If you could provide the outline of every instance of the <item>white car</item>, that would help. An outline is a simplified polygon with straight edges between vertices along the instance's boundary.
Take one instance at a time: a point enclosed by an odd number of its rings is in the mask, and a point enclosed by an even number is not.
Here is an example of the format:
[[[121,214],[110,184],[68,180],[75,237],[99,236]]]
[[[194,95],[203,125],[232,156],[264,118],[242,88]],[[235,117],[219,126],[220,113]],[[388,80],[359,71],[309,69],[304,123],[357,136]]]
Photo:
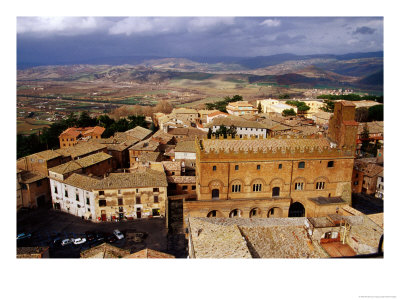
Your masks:
[[[119,238],[119,240],[124,238],[124,235],[117,229],[113,231],[113,233],[116,237],[118,240]]]
[[[73,238],[73,243],[76,245],[82,244],[86,242],[86,238],[75,238],[74,240]]]
[[[61,245],[64,246],[68,245],[74,242],[72,241],[74,240],[67,238],[69,239],[66,239],[62,240]]]

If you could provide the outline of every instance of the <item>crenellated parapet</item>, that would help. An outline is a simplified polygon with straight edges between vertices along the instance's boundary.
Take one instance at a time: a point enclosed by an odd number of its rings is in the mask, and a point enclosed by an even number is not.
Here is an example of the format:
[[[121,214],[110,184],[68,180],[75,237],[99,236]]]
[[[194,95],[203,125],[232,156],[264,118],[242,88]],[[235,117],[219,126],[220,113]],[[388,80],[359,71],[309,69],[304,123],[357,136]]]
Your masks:
[[[343,157],[354,157],[355,148],[339,148],[331,147],[328,141],[324,138],[320,138],[281,136],[278,138],[233,138],[229,136],[226,139],[211,137],[211,139],[204,139],[200,140],[196,139],[196,155],[202,161],[245,161],[254,160],[303,159],[308,159]]]

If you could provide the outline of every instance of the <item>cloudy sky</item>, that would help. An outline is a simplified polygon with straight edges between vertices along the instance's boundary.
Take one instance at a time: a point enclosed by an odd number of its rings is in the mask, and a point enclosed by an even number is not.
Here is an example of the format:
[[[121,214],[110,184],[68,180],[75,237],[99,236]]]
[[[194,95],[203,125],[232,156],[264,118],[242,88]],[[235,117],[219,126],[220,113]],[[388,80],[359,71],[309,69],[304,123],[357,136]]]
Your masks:
[[[383,51],[383,18],[379,17],[17,17],[17,55],[18,63],[37,63],[44,64],[73,62],[102,57],[135,56],[187,57],[194,56],[264,56],[282,53],[305,54],[342,54],[354,52]]]

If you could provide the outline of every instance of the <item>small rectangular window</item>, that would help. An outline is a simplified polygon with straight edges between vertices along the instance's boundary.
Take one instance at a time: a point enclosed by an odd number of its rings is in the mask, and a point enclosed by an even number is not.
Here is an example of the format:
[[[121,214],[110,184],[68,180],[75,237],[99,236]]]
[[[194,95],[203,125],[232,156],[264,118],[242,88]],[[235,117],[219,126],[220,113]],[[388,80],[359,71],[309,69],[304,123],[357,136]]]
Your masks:
[[[213,171],[216,171],[216,166],[213,166]]]
[[[76,194],[76,201],[79,201],[79,194]]]
[[[192,185],[192,191],[195,190],[196,190],[196,185]]]
[[[104,192],[105,191],[99,191],[99,195],[105,195]]]
[[[158,196],[154,196],[154,203],[158,203],[159,201],[158,200]]]
[[[184,185],[183,187],[182,185],[182,190],[187,190],[188,186]]]
[[[332,168],[334,165],[334,161],[328,161],[328,165],[327,166],[328,168]]]
[[[260,167],[262,166],[258,165],[257,166],[257,170],[260,170]]]
[[[65,190],[65,197],[68,197],[68,190]]]
[[[89,197],[86,197],[86,204],[89,205],[90,205],[90,201]]]
[[[99,200],[99,206],[102,207],[106,206],[106,200]]]
[[[153,188],[153,192],[159,192],[159,188]]]
[[[304,169],[305,167],[305,162],[299,162],[298,165],[299,170],[300,169]]]
[[[282,169],[282,164],[279,164],[278,169]]]
[[[118,198],[118,205],[123,205],[123,199],[122,198]]]
[[[235,170],[239,170],[239,166],[237,165],[235,165]]]
[[[136,204],[140,204],[141,202],[141,200],[139,196],[137,196],[136,199]]]

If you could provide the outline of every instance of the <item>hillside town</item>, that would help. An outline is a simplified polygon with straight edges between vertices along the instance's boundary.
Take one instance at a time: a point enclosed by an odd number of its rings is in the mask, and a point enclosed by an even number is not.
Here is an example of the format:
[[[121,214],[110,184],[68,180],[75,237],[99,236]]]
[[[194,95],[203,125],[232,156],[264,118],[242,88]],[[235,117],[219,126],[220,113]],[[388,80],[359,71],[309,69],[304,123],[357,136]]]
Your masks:
[[[17,160],[17,208],[18,216],[17,257],[22,257],[175,258],[310,258],[383,256],[383,208],[363,209],[364,203],[383,203],[383,121],[355,122],[356,108],[376,105],[375,101],[335,101],[333,112],[322,111],[326,103],[321,100],[302,100],[310,108],[302,114],[291,102],[277,99],[262,99],[253,104],[245,100],[228,103],[225,112],[213,109],[174,108],[171,113],[153,113],[152,120],[155,130],[138,126],[123,132],[116,132],[110,137],[101,137],[106,129],[100,126],[68,128],[59,135],[59,147],[24,156]],[[64,219],[76,224],[76,232],[57,231],[57,222]],[[55,229],[51,231],[34,230],[33,217]],[[285,116],[286,109],[295,109],[295,115]],[[148,228],[138,232],[134,226]],[[55,222],[53,227],[45,222]]]

